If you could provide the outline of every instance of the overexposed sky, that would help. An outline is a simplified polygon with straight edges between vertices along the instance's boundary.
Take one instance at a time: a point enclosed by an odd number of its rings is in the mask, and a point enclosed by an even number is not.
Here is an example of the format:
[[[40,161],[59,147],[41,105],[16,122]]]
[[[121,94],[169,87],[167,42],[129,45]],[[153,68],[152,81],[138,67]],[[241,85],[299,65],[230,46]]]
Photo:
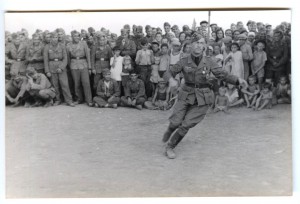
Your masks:
[[[154,27],[159,27],[163,28],[163,23],[167,21],[172,25],[177,24],[182,30],[182,26],[186,24],[192,27],[194,17],[198,27],[201,20],[208,20],[208,11],[171,11],[167,12],[163,12],[77,12],[55,13],[5,13],[5,29],[11,32],[15,32],[25,28],[28,30],[30,35],[38,28],[44,30],[48,30],[52,31],[59,27],[64,28],[67,34],[74,29],[78,30],[85,29],[91,26],[98,30],[102,27],[104,27],[115,33],[120,34],[120,30],[124,24],[128,24],[132,26],[134,24],[144,26],[148,24]],[[211,11],[211,23],[216,23],[224,29],[229,28],[231,23],[235,23],[238,21],[242,21],[245,25],[248,20],[260,21],[260,22],[272,24],[274,27],[284,21],[291,22],[291,10],[275,10],[273,11]]]

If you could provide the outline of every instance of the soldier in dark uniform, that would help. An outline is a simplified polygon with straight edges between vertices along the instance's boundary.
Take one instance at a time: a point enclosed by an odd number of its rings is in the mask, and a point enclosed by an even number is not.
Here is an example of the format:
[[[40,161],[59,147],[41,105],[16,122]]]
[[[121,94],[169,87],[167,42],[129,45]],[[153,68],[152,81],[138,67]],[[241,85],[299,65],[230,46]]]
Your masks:
[[[143,49],[142,48],[142,47],[141,43],[144,38],[143,29],[143,27],[141,26],[137,26],[136,33],[133,39],[136,45],[136,49],[139,50]]]
[[[103,71],[108,70],[110,70],[110,58],[113,56],[112,51],[110,47],[107,43],[105,36],[97,35],[98,40],[92,48],[91,53],[91,64],[94,75],[95,73],[94,79],[93,90],[95,91],[97,88],[99,80],[103,78],[103,74],[102,76]]]
[[[134,61],[136,56],[136,46],[133,40],[129,39],[129,35],[126,29],[122,29],[121,32],[122,36],[121,36],[120,40],[118,39],[116,44],[119,48],[120,47],[121,52],[120,55],[123,56],[129,55],[131,57],[132,61]]]
[[[234,84],[247,85],[245,80],[229,74],[224,70],[214,61],[209,57],[203,56],[203,52],[205,48],[204,41],[198,38],[194,38],[192,41],[191,55],[185,55],[173,66],[164,74],[164,79],[169,82],[170,86],[173,87],[177,85],[177,83],[174,78],[178,73],[182,72],[184,77],[185,83],[181,87],[178,94],[178,100],[174,106],[173,112],[169,119],[170,123],[168,128],[163,137],[163,142],[169,141],[166,146],[165,152],[167,157],[173,160],[176,156],[173,150],[187,133],[189,129],[193,127],[203,120],[210,106],[214,101],[214,95],[210,84],[210,73],[212,72],[215,77],[228,83]]]
[[[273,39],[272,41],[267,43],[266,50],[267,55],[266,72],[266,79],[273,79],[276,85],[279,81],[280,76],[285,75],[286,73],[285,66],[288,60],[288,52],[289,52],[287,43],[286,42],[282,40],[284,34],[280,31],[274,31]]]
[[[125,89],[125,96],[122,96],[121,99],[121,105],[124,106],[130,107],[134,107],[140,110],[142,110],[143,105],[145,101],[145,87],[144,82],[140,79],[136,78],[138,77],[136,73],[131,73],[130,78],[130,79],[127,83],[124,89]]]

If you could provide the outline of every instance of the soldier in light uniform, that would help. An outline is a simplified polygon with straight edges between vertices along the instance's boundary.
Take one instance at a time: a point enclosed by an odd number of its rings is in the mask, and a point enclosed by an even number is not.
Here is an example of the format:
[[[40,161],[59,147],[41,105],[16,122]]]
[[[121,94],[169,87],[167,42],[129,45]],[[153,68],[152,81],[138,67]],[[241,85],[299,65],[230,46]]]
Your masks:
[[[229,74],[224,70],[214,61],[209,57],[203,56],[203,52],[205,49],[205,42],[198,38],[194,38],[192,41],[191,55],[185,55],[172,67],[164,74],[164,79],[169,82],[170,87],[178,86],[174,78],[179,72],[183,73],[185,84],[183,84],[179,90],[178,96],[178,100],[173,108],[173,112],[169,119],[170,123],[167,130],[164,134],[163,138],[163,142],[168,142],[165,151],[167,158],[173,159],[176,157],[174,149],[187,133],[189,129],[193,127],[203,120],[210,106],[214,101],[214,95],[211,88],[210,75],[211,71],[215,77],[228,83],[240,85],[247,84],[245,80]]]
[[[26,60],[26,54],[27,44],[22,42],[20,36],[16,35],[14,35],[13,38],[13,43],[9,43],[6,47],[5,54],[5,60],[6,64],[10,65],[10,69],[9,67],[10,72],[19,73],[24,76],[27,66],[28,62]]]
[[[75,93],[77,99],[76,104],[81,103],[83,103],[84,98],[82,93],[81,86],[82,84],[85,100],[88,106],[93,106],[91,90],[89,76],[89,70],[91,71],[92,70],[89,49],[86,42],[84,41],[80,41],[80,33],[77,31],[72,31],[72,37],[73,41],[68,45],[67,50],[71,72],[74,81]]]
[[[61,99],[60,88],[61,88],[64,99],[67,104],[68,105],[74,107],[74,105],[72,101],[72,97],[70,92],[67,74],[66,67],[68,62],[66,49],[64,45],[60,43],[58,43],[58,35],[56,32],[52,32],[54,33],[51,33],[51,42],[50,44],[45,46],[44,53],[43,58],[44,56],[44,61],[46,73],[48,77],[51,77],[51,81],[55,89],[56,93],[56,100],[54,104],[54,105],[58,105],[61,103]]]
[[[33,67],[39,73],[45,73],[44,64],[44,60],[43,56],[44,46],[41,40],[40,35],[36,34],[33,34],[32,37],[32,43],[29,45],[28,45],[26,53],[26,59],[29,63],[27,67]]]
[[[41,73],[37,73],[35,69],[32,67],[30,67],[26,70],[28,78],[29,94],[34,98],[36,103],[35,104],[39,103],[40,105],[39,101],[46,101],[46,103],[44,106],[44,107],[48,107],[53,105],[53,99],[54,99],[56,95],[54,87],[53,87],[48,79],[45,75]]]

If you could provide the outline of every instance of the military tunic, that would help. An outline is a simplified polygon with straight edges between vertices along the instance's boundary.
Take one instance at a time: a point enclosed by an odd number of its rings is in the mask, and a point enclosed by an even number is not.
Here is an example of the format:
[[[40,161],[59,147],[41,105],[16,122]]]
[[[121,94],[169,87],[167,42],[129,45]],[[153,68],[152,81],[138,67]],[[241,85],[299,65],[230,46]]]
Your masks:
[[[10,72],[19,73],[22,75],[25,75],[25,73],[27,66],[28,62],[26,60],[26,54],[27,44],[25,43],[20,43],[20,44],[17,49],[14,43],[10,43],[6,46],[5,55],[5,60],[6,64],[10,64]]]
[[[91,71],[91,65],[90,54],[89,49],[85,41],[81,41],[77,43],[71,43],[68,45],[67,50],[69,61],[71,71],[74,83],[75,94],[77,99],[79,103],[83,102],[83,96],[81,88],[81,84],[82,85],[85,98],[85,100],[88,104],[92,103],[92,95],[90,86],[89,73],[89,68]]]
[[[105,45],[103,49],[101,49],[99,44],[96,44],[96,45],[92,47],[91,54],[91,63],[92,69],[96,71],[96,76],[95,74],[93,88],[96,89],[98,85],[99,80],[102,78],[103,78],[102,73],[104,70],[109,69],[110,69],[110,58],[113,56],[111,48],[107,45]]]
[[[164,73],[164,78],[167,82],[171,77],[175,77],[175,75],[182,71],[185,82],[179,90],[178,95],[178,100],[174,106],[173,112],[169,119],[172,129],[178,128],[178,133],[182,136],[186,135],[189,129],[193,127],[197,124],[204,118],[209,107],[214,101],[214,94],[211,88],[211,84],[210,72],[212,72],[215,77],[228,83],[235,84],[237,83],[238,79],[237,77],[229,74],[224,70],[214,61],[210,58],[205,56],[204,55],[197,66],[192,58],[195,58],[191,55],[185,55],[176,64]]]
[[[26,59],[29,63],[27,67],[32,67],[39,73],[45,73],[44,64],[44,55],[43,57],[44,46],[42,42],[40,42],[39,45],[35,46],[32,44],[30,44],[27,48],[26,55]]]
[[[121,102],[122,100],[123,105],[127,106],[129,105],[127,99],[130,98],[133,100],[136,99],[136,105],[143,105],[145,101],[145,87],[144,83],[141,79],[137,79],[136,81],[129,80],[126,85],[124,89],[125,94],[126,95],[121,97]]]
[[[275,85],[279,80],[280,76],[285,74],[286,70],[285,71],[285,66],[288,60],[288,52],[289,52],[287,43],[281,40],[282,41],[276,42],[271,42],[267,44],[266,49],[267,56],[266,71],[266,78],[273,79],[274,79]],[[275,62],[278,65],[274,65]]]
[[[60,101],[61,96],[60,89],[61,88],[63,96],[64,96],[65,102],[70,103],[72,102],[72,98],[69,87],[67,72],[66,68],[67,64],[67,53],[64,44],[58,43],[56,46],[51,44],[46,45],[44,51],[44,57],[45,69],[46,73],[51,73],[51,81],[55,89],[56,93],[56,101]],[[59,69],[63,70],[60,74],[56,71]]]

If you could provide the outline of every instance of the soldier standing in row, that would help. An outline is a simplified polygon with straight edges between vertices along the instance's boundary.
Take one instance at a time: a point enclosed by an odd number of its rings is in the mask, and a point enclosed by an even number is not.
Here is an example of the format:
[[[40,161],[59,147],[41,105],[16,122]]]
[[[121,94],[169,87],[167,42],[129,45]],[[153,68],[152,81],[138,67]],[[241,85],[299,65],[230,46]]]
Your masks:
[[[10,69],[9,67],[10,72],[19,73],[24,76],[25,76],[25,72],[27,67],[28,62],[26,60],[26,50],[27,44],[22,42],[20,36],[16,35],[14,36],[13,37],[13,43],[9,43],[6,47],[5,54],[5,60],[8,65],[10,65]]]
[[[97,35],[98,40],[92,48],[91,53],[91,64],[93,71],[93,72],[95,75],[94,80],[93,89],[96,90],[99,82],[99,80],[103,78],[103,72],[106,70],[110,70],[110,58],[113,56],[112,51],[108,44],[104,35]]]
[[[67,73],[66,69],[67,63],[68,62],[66,49],[64,44],[58,43],[58,35],[56,32],[52,32],[54,33],[51,33],[51,43],[45,46],[43,58],[44,56],[44,61],[46,73],[47,76],[51,78],[51,81],[55,89],[56,93],[56,100],[54,104],[54,105],[58,105],[61,104],[61,99],[60,88],[61,88],[64,99],[67,104],[68,105],[73,107],[75,106],[72,101],[72,97],[70,92]]]
[[[44,60],[43,56],[44,46],[39,35],[37,34],[33,34],[32,37],[32,42],[27,48],[26,55],[26,59],[29,63],[27,67],[32,67],[39,73],[45,73],[44,64]]]
[[[88,106],[93,106],[92,99],[89,77],[89,70],[91,71],[92,70],[89,49],[85,41],[80,41],[80,33],[77,31],[72,31],[72,39],[73,41],[68,45],[67,50],[71,72],[74,81],[75,93],[77,99],[76,104],[84,103],[83,102],[84,98],[82,92],[81,87],[82,85],[83,89],[85,100]]]

